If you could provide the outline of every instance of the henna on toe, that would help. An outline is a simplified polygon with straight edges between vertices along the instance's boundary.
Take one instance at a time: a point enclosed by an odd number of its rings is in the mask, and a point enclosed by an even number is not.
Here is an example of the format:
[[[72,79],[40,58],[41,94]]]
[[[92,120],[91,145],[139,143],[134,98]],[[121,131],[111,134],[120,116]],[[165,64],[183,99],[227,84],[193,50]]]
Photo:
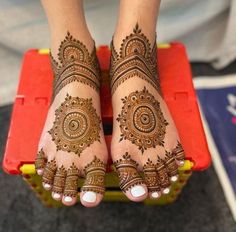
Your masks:
[[[46,190],[50,189],[52,186],[54,178],[54,174],[55,174],[57,168],[56,165],[56,160],[54,159],[50,161],[46,164],[46,165],[43,172],[42,179],[43,185]]]
[[[184,165],[184,162],[185,156],[183,148],[179,141],[177,141],[177,145],[173,151],[174,155],[175,153],[175,158],[179,165],[182,166]]]
[[[42,175],[43,174],[43,170],[46,164],[46,162],[47,160],[44,152],[42,148],[38,153],[35,161],[35,167],[38,175]]]

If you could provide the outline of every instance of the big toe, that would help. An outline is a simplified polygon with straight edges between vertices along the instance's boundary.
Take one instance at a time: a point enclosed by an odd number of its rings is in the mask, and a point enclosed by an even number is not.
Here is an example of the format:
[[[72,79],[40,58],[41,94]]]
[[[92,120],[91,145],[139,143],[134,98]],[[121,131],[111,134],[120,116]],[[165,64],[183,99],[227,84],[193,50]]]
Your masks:
[[[130,158],[130,156],[127,152],[123,157],[123,159],[120,159],[115,162],[114,161],[114,165],[118,174],[121,189],[128,198],[132,201],[133,201],[137,202],[142,201],[147,198],[148,194],[148,190],[143,179],[140,175],[137,169],[138,164],[134,160]]]
[[[105,182],[106,164],[102,161],[96,157],[95,157],[93,161],[87,165],[84,169],[85,177],[85,181],[81,189],[80,198],[81,204],[85,206],[86,207],[94,207],[96,206],[102,201],[105,190]]]

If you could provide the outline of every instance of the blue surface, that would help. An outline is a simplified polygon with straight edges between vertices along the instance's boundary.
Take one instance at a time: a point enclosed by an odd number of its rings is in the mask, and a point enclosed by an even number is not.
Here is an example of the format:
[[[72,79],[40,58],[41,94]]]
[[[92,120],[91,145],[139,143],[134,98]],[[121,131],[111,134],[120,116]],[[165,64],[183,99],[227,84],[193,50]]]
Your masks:
[[[225,87],[224,88],[210,89],[203,89],[197,90],[198,97],[200,101],[202,109],[210,129],[213,138],[221,157],[224,166],[234,190],[236,195],[236,87]]]

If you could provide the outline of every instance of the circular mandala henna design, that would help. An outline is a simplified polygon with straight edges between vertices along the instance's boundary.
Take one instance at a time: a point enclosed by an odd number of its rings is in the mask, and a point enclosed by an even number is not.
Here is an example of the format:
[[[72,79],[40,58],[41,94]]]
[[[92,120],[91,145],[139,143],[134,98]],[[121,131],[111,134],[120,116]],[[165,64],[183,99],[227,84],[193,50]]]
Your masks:
[[[120,142],[124,139],[130,141],[134,144],[138,146],[142,153],[148,148],[155,148],[157,145],[164,146],[164,139],[168,122],[166,121],[160,108],[160,104],[148,91],[145,87],[142,91],[138,91],[132,92],[129,96],[122,99],[123,104],[122,110],[120,115],[119,113],[117,120],[120,124],[121,135]]]
[[[49,132],[51,135],[53,140],[57,146],[57,150],[61,150],[69,152],[73,152],[79,155],[85,148],[89,146],[96,141],[100,141],[100,125],[101,121],[94,108],[92,105],[92,99],[85,99],[77,97],[72,97],[67,95],[66,99],[61,105],[55,112],[56,118],[54,122],[53,127]]]

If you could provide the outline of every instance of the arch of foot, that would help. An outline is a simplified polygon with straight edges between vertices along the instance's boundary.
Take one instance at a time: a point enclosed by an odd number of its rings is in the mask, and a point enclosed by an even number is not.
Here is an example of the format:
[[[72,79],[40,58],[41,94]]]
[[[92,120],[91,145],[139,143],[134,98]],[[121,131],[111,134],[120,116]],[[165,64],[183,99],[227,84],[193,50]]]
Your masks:
[[[54,74],[54,80],[53,95],[51,108],[56,97],[62,100],[60,104],[56,107],[53,125],[47,132],[50,138],[50,143],[54,143],[56,150],[55,154],[50,154],[51,159],[47,153],[45,147],[45,143],[42,143],[35,161],[37,173],[42,176],[42,182],[44,189],[52,191],[52,197],[56,200],[61,201],[66,205],[72,205],[77,202],[78,190],[78,179],[84,177],[85,181],[81,189],[81,203],[89,207],[97,205],[102,199],[104,192],[104,180],[107,158],[105,149],[99,149],[99,151],[104,150],[104,154],[100,154],[104,159],[100,160],[95,153],[87,154],[86,149],[92,146],[95,142],[99,142],[99,146],[105,147],[105,143],[102,132],[101,125],[101,118],[98,114],[91,97],[89,93],[87,98],[81,97],[74,92],[70,95],[70,90],[66,89],[69,83],[78,83],[86,86],[93,91],[99,92],[100,84],[100,72],[95,50],[90,54],[84,44],[77,40],[68,32],[65,38],[60,44],[58,56],[58,61],[51,56],[51,61]],[[70,154],[70,165],[66,162],[61,161],[58,152],[65,157],[64,160],[67,161],[68,154]],[[92,162],[81,161],[84,154],[89,156],[87,160]],[[66,95],[60,95],[61,89],[69,91]]]
[[[149,41],[137,23],[132,33],[125,38],[121,43],[119,52],[116,51],[113,41],[111,44],[111,64],[110,73],[113,102],[121,101],[121,107],[114,116],[118,125],[115,130],[120,130],[114,132],[113,140],[116,145],[113,147],[124,147],[124,153],[119,155],[113,155],[121,158],[114,160],[114,165],[119,176],[121,190],[133,201],[145,199],[148,195],[152,198],[158,198],[163,194],[169,194],[171,182],[177,181],[178,177],[178,166],[183,165],[184,159],[184,151],[176,136],[176,147],[174,148],[165,146],[165,137],[169,136],[166,132],[170,123],[166,120],[168,112],[164,112],[160,102],[156,96],[162,97],[157,71],[157,58],[156,43],[152,47]],[[122,91],[117,91],[120,88],[125,88],[127,93],[129,86],[125,84],[128,80],[131,85],[131,78],[139,79],[142,86],[137,87],[137,91],[132,89],[127,96],[121,96]],[[138,152],[134,153],[131,147],[135,145],[138,148]],[[160,154],[160,147],[165,150],[165,155]],[[138,169],[141,165],[141,172],[143,172],[143,178]],[[141,158],[144,162],[138,163],[134,160],[140,160]],[[128,147],[127,142],[130,142],[130,150]],[[154,89],[157,94],[152,94]],[[115,148],[112,153],[116,153]],[[137,159],[137,156],[143,157]],[[116,90],[119,94],[115,94]],[[156,152],[152,151],[156,148]],[[154,153],[150,155],[146,153]]]

